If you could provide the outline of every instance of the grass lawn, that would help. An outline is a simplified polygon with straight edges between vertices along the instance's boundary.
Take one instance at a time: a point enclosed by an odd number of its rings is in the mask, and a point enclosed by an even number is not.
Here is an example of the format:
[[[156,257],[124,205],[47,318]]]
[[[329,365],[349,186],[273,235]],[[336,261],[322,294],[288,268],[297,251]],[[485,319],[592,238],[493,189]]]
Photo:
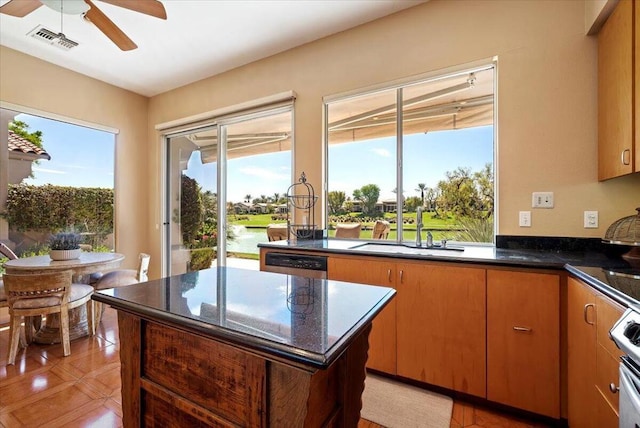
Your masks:
[[[452,240],[458,228],[454,219],[441,219],[433,218],[433,213],[423,213],[423,240],[426,240],[426,231],[431,230],[434,241],[437,242],[443,239]],[[268,224],[277,223],[286,223],[286,221],[278,220],[272,220],[272,214],[250,214],[246,215],[229,215],[229,220],[231,225],[242,225],[249,229],[266,229]],[[415,218],[415,213],[406,213],[402,216],[407,219],[411,219],[413,223],[405,223],[403,229],[403,240],[411,242],[415,240],[416,235]],[[364,222],[361,234],[361,239],[367,239],[371,238],[371,230],[373,227],[374,222]],[[393,241],[397,239],[397,228],[395,223],[392,223],[390,233],[387,239]],[[394,213],[385,213],[385,219],[389,220],[394,217]],[[336,231],[332,229],[328,230],[329,237],[334,237]],[[358,222],[357,214],[352,213],[353,222]]]

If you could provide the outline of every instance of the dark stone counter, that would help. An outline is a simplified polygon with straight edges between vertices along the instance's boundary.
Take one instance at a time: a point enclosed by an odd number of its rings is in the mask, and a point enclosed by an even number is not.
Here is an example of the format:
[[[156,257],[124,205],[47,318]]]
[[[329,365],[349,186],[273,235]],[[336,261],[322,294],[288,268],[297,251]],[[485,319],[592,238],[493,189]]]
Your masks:
[[[119,310],[136,314],[142,317],[172,325],[278,358],[322,368],[328,367],[346,347],[349,341],[360,333],[395,295],[395,290],[389,288],[231,268],[220,267],[170,277],[125,287],[100,291],[94,294],[94,300],[108,304]]]
[[[261,248],[273,250],[287,250],[333,254],[357,255],[404,259],[480,264],[515,267],[566,270],[625,306],[640,305],[640,281],[638,270],[632,270],[628,262],[621,257],[628,247],[606,245],[601,240],[588,238],[522,237],[498,236],[496,246],[467,245],[462,252],[440,252],[434,251],[432,255],[403,254],[398,253],[365,251],[352,248],[367,242],[362,240],[341,240],[337,239],[303,240],[296,242],[279,241],[259,244]]]

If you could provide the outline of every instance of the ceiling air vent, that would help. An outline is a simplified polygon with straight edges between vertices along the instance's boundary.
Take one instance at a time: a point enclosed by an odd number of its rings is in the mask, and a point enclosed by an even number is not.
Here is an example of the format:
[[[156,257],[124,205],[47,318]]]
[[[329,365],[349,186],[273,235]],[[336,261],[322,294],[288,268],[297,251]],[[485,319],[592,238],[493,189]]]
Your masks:
[[[69,50],[79,45],[74,41],[69,39],[62,33],[56,33],[43,27],[42,25],[39,25],[27,34],[27,35],[35,38],[48,44],[56,46],[64,50]]]

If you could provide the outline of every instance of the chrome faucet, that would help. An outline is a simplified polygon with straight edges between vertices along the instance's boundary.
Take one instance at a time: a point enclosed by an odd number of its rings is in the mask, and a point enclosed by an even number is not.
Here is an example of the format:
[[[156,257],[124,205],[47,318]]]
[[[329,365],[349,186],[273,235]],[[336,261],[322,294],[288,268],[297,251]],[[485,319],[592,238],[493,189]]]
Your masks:
[[[422,246],[421,235],[421,231],[423,226],[422,219],[422,215],[423,211],[421,206],[417,208],[416,217],[416,244],[417,248]]]

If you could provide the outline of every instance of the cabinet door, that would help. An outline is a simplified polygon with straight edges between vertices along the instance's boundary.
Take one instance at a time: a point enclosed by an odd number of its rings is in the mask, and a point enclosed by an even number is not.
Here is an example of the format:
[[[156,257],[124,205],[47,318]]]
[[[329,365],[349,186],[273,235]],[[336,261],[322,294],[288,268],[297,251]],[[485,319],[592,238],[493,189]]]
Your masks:
[[[598,180],[603,180],[627,174],[634,172],[633,133],[633,6],[631,1],[621,1],[607,20],[598,35]]]
[[[634,138],[635,152],[635,171],[640,173],[640,1],[636,0],[634,3],[635,15],[634,19],[635,23],[634,58],[635,75],[634,79],[635,91],[635,134]]]
[[[507,271],[487,270],[487,399],[555,418],[560,417],[560,363],[559,359],[560,335],[559,275],[547,274]]]
[[[574,278],[569,277],[568,281],[567,302],[568,300],[567,317],[568,373],[568,417],[569,427],[597,428],[596,405],[599,398],[595,385],[596,361],[596,296],[590,287]]]
[[[485,269],[427,264],[406,264],[398,267],[397,321],[398,375],[482,397],[486,394],[486,300]]]
[[[610,384],[619,385],[619,370],[620,358],[623,354],[609,337],[609,332],[613,325],[622,315],[624,311],[623,307],[601,295],[596,296],[597,320],[597,344],[596,359],[597,363],[596,376],[596,385],[601,394],[608,402],[611,407],[617,412],[618,408],[619,394],[610,390]]]
[[[368,368],[396,375],[396,296],[378,315],[374,320],[369,338],[369,347],[367,363]],[[327,274],[329,279],[390,287],[394,288],[396,272],[394,263],[384,261],[384,259],[342,258],[330,257],[328,261],[328,270]]]

